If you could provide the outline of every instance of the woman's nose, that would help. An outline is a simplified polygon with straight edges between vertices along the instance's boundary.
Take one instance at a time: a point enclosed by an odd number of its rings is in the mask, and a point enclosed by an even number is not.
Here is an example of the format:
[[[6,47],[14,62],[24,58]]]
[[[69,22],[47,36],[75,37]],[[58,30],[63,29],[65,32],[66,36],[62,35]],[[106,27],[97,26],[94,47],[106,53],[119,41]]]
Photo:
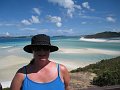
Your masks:
[[[45,54],[45,51],[42,49],[36,52],[40,53],[38,54]]]

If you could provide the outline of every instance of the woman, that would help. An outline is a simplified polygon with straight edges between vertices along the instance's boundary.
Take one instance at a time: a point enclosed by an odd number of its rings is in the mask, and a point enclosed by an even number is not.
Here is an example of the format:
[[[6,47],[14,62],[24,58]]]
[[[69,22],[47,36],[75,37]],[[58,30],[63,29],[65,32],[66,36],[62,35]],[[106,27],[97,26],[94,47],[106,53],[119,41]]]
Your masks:
[[[68,71],[64,65],[58,64],[49,60],[49,56],[50,52],[53,52],[58,50],[58,47],[50,44],[50,37],[44,34],[39,34],[32,37],[31,44],[24,47],[24,50],[29,53],[33,53],[33,58],[31,62],[27,65],[19,69],[15,76],[14,77],[11,84],[10,90],[69,90],[69,85],[70,77]]]

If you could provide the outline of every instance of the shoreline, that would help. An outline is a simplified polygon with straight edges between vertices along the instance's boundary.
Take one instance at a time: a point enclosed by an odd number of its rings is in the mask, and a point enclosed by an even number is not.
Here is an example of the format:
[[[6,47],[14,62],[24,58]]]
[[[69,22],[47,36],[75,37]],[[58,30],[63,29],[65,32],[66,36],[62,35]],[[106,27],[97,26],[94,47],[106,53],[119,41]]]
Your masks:
[[[110,50],[101,49],[91,48],[75,49],[71,49],[67,48],[69,49],[65,48],[61,48],[59,52],[58,50],[59,53],[67,53],[71,54],[69,53],[78,54],[101,54],[114,55],[118,55],[119,57],[120,51]]]

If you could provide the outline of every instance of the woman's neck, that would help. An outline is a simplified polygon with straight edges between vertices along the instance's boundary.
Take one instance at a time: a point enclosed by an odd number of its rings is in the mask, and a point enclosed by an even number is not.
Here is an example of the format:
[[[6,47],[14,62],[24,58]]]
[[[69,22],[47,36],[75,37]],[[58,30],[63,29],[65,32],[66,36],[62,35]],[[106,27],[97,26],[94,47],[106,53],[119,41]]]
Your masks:
[[[33,66],[35,70],[40,70],[46,66],[46,65],[50,63],[50,61],[48,60],[35,60],[33,65],[31,66]]]

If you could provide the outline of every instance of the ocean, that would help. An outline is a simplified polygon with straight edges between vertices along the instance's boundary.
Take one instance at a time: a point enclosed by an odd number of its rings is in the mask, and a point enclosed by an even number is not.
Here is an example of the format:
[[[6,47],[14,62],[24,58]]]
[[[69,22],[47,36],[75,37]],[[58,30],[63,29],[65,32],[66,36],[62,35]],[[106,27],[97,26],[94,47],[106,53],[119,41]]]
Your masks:
[[[69,62],[73,62],[78,64],[80,62],[88,63],[93,63],[99,61],[103,59],[107,59],[115,57],[120,55],[120,38],[108,39],[95,39],[88,39],[90,40],[83,38],[85,39],[78,37],[64,37],[60,36],[62,37],[51,37],[51,43],[59,47],[59,51],[51,53],[50,58],[51,59],[64,62],[64,61]],[[26,45],[30,44],[30,38],[0,38],[0,58],[5,57],[9,55],[14,55],[23,57],[28,58],[32,58],[32,54],[29,54],[23,51],[23,47]]]

